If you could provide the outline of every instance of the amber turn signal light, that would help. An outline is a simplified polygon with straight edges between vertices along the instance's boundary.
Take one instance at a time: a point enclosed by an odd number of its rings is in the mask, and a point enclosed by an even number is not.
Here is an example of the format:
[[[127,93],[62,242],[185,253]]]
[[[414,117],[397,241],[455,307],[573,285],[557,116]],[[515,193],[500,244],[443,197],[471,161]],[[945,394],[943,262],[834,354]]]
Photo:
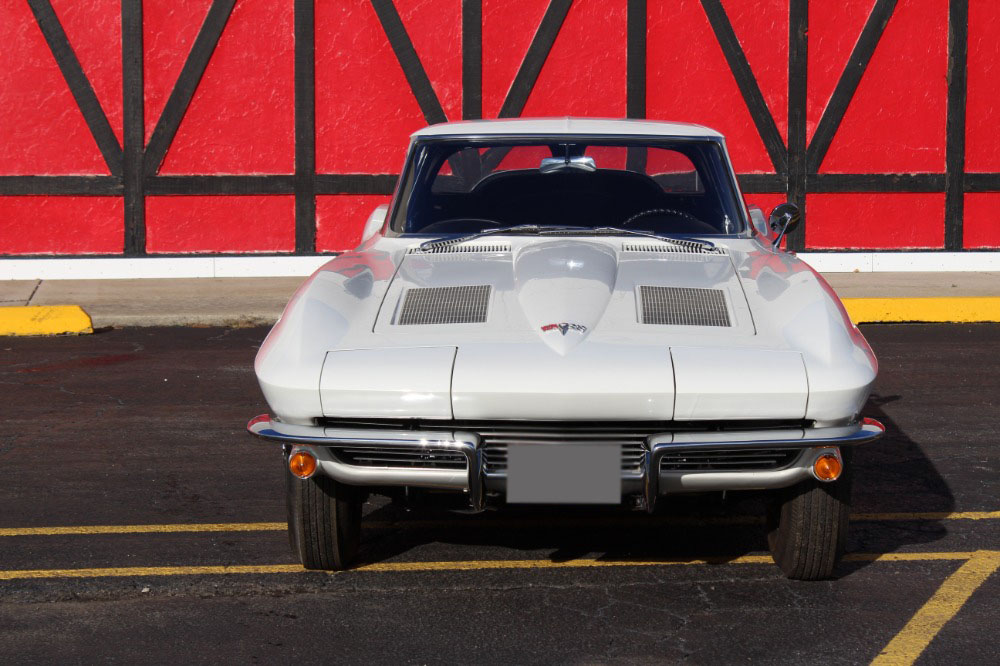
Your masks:
[[[304,451],[298,451],[288,458],[289,470],[296,476],[302,479],[307,479],[312,476],[316,469],[317,465],[317,461],[313,455]]]
[[[843,467],[839,458],[832,454],[825,454],[818,457],[814,463],[813,467],[813,471],[817,479],[827,482],[836,480],[840,476]]]

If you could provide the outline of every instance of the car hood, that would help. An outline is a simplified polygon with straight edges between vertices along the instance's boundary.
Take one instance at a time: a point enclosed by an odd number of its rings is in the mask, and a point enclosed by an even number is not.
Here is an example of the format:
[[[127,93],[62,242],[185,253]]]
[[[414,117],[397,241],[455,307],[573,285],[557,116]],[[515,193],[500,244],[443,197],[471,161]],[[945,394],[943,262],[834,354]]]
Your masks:
[[[665,335],[706,336],[733,341],[756,333],[748,303],[728,252],[721,249],[710,253],[653,240],[612,245],[598,240],[544,240],[513,249],[504,243],[464,245],[438,252],[411,251],[405,255],[383,301],[374,326],[374,333],[466,342],[516,342],[541,344],[555,354],[566,355],[585,342],[627,337],[661,345]]]
[[[649,420],[725,418],[738,400],[746,404],[738,410],[761,418],[804,417],[807,389],[802,359],[796,352],[758,350],[730,353],[723,364],[718,361],[718,347],[732,348],[755,335],[754,321],[729,252],[648,240],[611,244],[598,239],[553,239],[532,242],[515,249],[504,243],[464,244],[431,252],[409,249],[390,284],[373,326],[373,339],[398,341],[389,349],[330,352],[321,382],[324,409],[331,415],[365,416],[378,404],[380,413],[431,418],[479,419],[508,417],[585,419],[612,414],[621,419]],[[770,389],[751,391],[750,368],[781,377]],[[704,391],[706,375],[714,386],[710,394]],[[705,341],[711,341],[716,350],[704,353]]]

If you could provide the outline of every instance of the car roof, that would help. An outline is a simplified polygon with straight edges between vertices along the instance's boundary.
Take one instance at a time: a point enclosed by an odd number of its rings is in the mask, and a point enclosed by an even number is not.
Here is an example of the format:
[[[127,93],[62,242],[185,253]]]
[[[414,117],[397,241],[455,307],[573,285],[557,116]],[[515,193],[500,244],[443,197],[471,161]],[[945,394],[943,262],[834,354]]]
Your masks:
[[[662,136],[722,139],[722,135],[714,130],[697,124],[644,120],[564,117],[560,118],[527,118],[449,122],[428,126],[412,134],[413,139],[450,136],[563,135]]]

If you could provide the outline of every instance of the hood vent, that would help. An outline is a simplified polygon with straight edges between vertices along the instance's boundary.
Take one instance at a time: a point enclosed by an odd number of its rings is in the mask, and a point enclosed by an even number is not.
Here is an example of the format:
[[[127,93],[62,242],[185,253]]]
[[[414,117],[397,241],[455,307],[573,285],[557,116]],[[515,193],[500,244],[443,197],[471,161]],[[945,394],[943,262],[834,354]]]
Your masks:
[[[407,289],[404,294],[396,322],[397,325],[417,325],[483,323],[487,321],[487,312],[491,289],[490,285],[477,285],[473,286],[462,286]]]
[[[691,288],[653,286],[640,286],[641,315],[641,324],[668,325],[711,326],[731,327],[724,291],[715,289]]]
[[[506,253],[511,251],[511,245],[504,243],[492,243],[490,244],[459,244],[445,245],[423,249],[419,247],[410,248],[406,254],[442,254],[465,253]]]
[[[728,254],[725,248],[718,246],[710,248],[694,243],[686,243],[682,245],[676,245],[672,243],[660,242],[626,242],[622,244],[622,252],[635,252],[642,253],[646,252],[663,253],[700,254],[720,255],[724,255]]]

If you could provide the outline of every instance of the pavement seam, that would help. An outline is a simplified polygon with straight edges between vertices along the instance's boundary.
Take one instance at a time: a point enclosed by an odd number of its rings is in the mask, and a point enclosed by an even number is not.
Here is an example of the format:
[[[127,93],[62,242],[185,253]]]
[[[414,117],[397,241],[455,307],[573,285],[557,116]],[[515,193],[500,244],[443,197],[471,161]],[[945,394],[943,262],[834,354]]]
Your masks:
[[[25,303],[25,305],[31,305],[31,301],[35,296],[43,281],[39,279],[36,283],[29,297]]]

